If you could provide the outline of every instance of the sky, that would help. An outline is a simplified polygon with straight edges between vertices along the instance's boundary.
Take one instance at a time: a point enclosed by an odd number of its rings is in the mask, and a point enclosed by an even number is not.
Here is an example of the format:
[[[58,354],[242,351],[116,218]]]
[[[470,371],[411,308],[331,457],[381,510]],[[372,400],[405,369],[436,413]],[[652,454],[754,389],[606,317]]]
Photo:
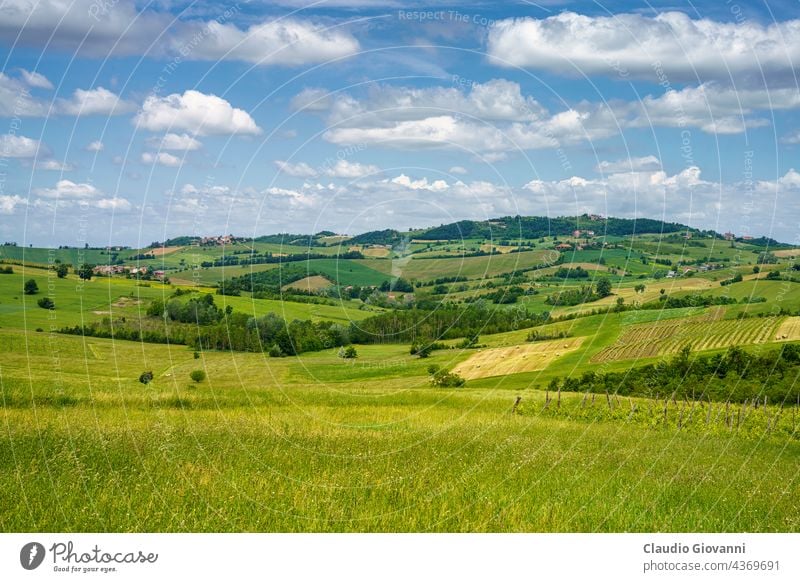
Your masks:
[[[703,228],[800,244],[800,25],[796,3],[788,1],[637,2],[395,2],[391,0],[271,1],[0,0],[0,240],[35,246],[127,245],[138,247],[179,235],[310,233],[325,230],[349,234],[384,228],[401,230],[512,215],[560,216],[593,213],[607,216],[661,218]]]

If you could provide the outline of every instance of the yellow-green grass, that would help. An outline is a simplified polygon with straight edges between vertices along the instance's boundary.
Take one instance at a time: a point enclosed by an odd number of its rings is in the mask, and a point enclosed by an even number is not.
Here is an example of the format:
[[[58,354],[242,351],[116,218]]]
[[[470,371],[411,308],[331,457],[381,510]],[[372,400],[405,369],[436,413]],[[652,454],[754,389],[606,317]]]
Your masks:
[[[73,274],[64,279],[57,278],[54,272],[40,269],[18,267],[13,275],[0,275],[0,327],[48,330],[83,324],[110,316],[132,318],[143,317],[150,302],[155,299],[168,300],[176,288],[156,282],[138,283],[134,280],[117,277],[94,278],[89,281],[82,281]],[[288,320],[299,319],[326,320],[345,322],[361,320],[374,314],[374,310],[360,309],[360,302],[350,301],[337,301],[332,305],[321,305],[278,300],[256,299],[249,297],[215,296],[216,303],[221,306],[232,305],[235,310],[258,316],[271,312],[277,313]],[[23,284],[28,278],[36,281],[40,291],[34,295],[24,295]],[[55,302],[55,310],[40,308],[36,302],[45,295]],[[214,289],[200,289],[196,292],[203,293],[214,293]]]
[[[170,281],[177,285],[191,286],[200,285],[212,285],[224,280],[247,275],[273,269],[281,266],[277,263],[266,263],[254,265],[210,267],[204,268],[180,270],[169,274]]]
[[[288,284],[281,288],[285,291],[294,289],[309,292],[314,292],[322,290],[332,286],[334,284],[329,280],[322,276],[310,276]]]
[[[528,269],[544,265],[555,260],[558,254],[553,251],[526,251],[526,252],[464,258],[459,257],[436,259],[420,259],[410,255],[399,259],[389,260],[366,259],[353,261],[390,275],[403,277],[407,279],[422,280],[428,280],[444,277],[462,276],[472,278],[492,277],[501,274]]]
[[[792,317],[786,317],[780,324],[776,330],[774,340],[777,341],[791,341],[800,340],[800,317],[794,316]]]
[[[438,353],[428,360],[413,358],[397,346],[359,346],[359,358],[352,364],[337,358],[334,350],[296,358],[270,359],[258,354],[203,353],[197,361],[186,348],[1,330],[0,343],[4,356],[1,381],[0,527],[5,531],[573,531],[796,531],[800,525],[800,510],[795,501],[800,444],[768,433],[757,438],[732,431],[692,431],[626,422],[624,418],[595,421],[509,414],[516,393],[492,388],[434,389],[427,386],[425,366],[451,355]],[[542,408],[543,392],[523,391],[523,407]],[[189,370],[203,368],[208,380],[195,385],[188,378]],[[156,379],[146,387],[135,379],[143,370],[152,369]]]

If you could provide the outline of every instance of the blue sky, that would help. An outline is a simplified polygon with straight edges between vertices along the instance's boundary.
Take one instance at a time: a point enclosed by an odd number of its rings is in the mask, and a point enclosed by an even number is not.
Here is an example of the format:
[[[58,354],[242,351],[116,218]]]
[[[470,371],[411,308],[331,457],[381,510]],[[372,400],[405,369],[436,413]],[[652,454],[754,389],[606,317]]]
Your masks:
[[[800,178],[800,91],[795,70],[800,57],[800,26],[792,3],[680,2],[619,3],[557,2],[331,2],[171,2],[7,0],[0,7],[0,238],[35,245],[142,245],[174,235],[233,233],[239,235],[328,230],[351,233],[378,228],[405,228],[515,214],[559,216],[587,212],[618,216],[662,217],[700,227],[798,242]]]

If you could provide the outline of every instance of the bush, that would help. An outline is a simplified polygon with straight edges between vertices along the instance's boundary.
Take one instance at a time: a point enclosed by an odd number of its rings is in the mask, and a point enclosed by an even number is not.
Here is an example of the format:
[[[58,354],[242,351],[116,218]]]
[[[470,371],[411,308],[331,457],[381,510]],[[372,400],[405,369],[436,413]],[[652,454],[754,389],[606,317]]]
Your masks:
[[[30,279],[25,282],[24,287],[24,293],[28,295],[32,295],[38,293],[38,285],[34,279]]]
[[[439,370],[431,376],[431,385],[435,387],[460,387],[465,384],[465,380],[457,374],[445,371],[446,370]]]
[[[152,371],[146,371],[141,374],[139,378],[139,382],[146,385],[150,383],[153,380],[154,376]]]
[[[190,373],[190,378],[196,383],[202,382],[206,377],[206,373],[202,370],[195,370]]]
[[[353,359],[357,357],[357,349],[351,345],[346,347],[343,346],[339,348],[338,355],[340,358],[347,359]]]
[[[0,274],[13,274],[14,272],[12,267],[11,266],[8,266],[0,268]]]
[[[275,344],[273,344],[270,348],[267,354],[271,357],[282,357],[285,355],[283,351],[279,345]]]
[[[40,298],[37,302],[38,306],[44,309],[54,309],[55,305],[53,301],[48,297],[42,297],[44,298]]]

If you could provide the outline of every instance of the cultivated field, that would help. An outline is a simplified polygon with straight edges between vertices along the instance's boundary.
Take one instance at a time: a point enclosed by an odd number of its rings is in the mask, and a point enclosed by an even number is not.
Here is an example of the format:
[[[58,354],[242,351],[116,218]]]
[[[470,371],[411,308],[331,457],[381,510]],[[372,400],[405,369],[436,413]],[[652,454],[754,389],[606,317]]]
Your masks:
[[[724,320],[712,321],[705,318],[698,318],[691,320],[670,320],[666,322],[632,326],[625,331],[616,342],[600,351],[592,358],[592,362],[601,362],[654,357],[677,353],[687,345],[692,351],[713,350],[738,345],[750,345],[773,341],[781,324],[781,319],[771,318],[753,318],[742,320]]]
[[[584,338],[567,338],[557,340],[543,341],[503,348],[493,348],[480,350],[455,367],[453,371],[467,379],[473,379],[513,374],[541,370],[545,368],[561,356],[579,348]]]

